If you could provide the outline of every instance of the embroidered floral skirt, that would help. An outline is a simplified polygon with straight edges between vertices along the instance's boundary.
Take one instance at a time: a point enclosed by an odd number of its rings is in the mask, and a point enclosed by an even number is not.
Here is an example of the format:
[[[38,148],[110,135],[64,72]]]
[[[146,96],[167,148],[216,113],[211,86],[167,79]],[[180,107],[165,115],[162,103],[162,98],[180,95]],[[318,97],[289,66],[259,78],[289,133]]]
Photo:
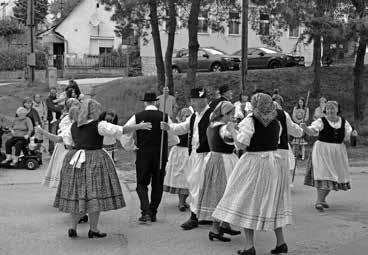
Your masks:
[[[69,164],[76,151],[72,150],[67,153],[63,162],[63,166],[61,170],[60,181],[54,203],[54,207],[58,208],[60,211],[68,213],[88,213],[92,212],[113,210],[125,207],[125,203],[120,184],[114,165],[114,164],[105,150],[85,150],[86,161],[81,166],[81,168],[77,168]]]
[[[288,225],[292,223],[292,208],[289,184],[289,170],[285,165],[285,159],[282,158],[279,153],[275,151],[269,152],[246,152],[239,160],[229,178],[224,194],[212,216],[221,221],[227,222],[236,226],[255,230],[270,231]]]

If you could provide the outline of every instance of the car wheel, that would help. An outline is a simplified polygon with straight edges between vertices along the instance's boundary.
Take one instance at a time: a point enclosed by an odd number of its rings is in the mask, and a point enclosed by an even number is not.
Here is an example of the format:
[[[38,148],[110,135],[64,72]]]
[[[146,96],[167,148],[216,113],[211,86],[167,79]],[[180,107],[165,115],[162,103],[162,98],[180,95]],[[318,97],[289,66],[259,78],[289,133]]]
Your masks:
[[[34,170],[38,167],[38,163],[37,160],[33,159],[28,159],[26,162],[26,168],[29,170]]]
[[[219,63],[214,63],[211,67],[211,71],[214,72],[222,72],[223,70],[223,68],[221,64]]]
[[[180,71],[178,67],[172,67],[172,72],[176,74],[179,73],[180,73]]]
[[[269,69],[270,68],[272,69],[279,68],[281,67],[281,63],[278,61],[271,61],[269,65]]]

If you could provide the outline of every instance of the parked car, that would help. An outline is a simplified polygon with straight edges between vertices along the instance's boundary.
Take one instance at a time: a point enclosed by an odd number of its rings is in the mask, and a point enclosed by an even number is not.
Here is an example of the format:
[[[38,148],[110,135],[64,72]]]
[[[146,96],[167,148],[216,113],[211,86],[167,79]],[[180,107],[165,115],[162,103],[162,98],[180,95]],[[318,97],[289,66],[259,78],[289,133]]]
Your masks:
[[[248,69],[275,68],[285,67],[298,66],[305,66],[305,61],[303,56],[297,56],[289,54],[285,54],[281,52],[263,47],[256,48],[248,48]],[[241,50],[237,50],[233,55],[241,57]]]
[[[239,70],[240,62],[240,58],[237,56],[228,55],[222,51],[211,47],[201,47],[198,51],[198,71],[204,71],[219,72],[229,70]],[[188,70],[189,50],[187,49],[183,49],[178,51],[177,51],[175,56],[172,60],[172,67],[174,73],[179,73],[184,72]]]

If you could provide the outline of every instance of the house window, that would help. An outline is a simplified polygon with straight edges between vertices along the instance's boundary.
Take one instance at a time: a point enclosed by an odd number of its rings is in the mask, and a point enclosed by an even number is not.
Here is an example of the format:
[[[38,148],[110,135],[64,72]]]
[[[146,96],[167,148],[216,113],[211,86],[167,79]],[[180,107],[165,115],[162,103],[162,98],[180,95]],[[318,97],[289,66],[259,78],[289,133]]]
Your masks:
[[[270,23],[269,14],[264,13],[260,13],[260,21],[259,34],[262,35],[269,35],[270,25]]]
[[[289,26],[289,37],[295,38],[299,37],[299,26],[295,26],[293,27],[294,26]]]
[[[238,12],[229,12],[229,34],[236,35],[240,34],[240,13]]]
[[[209,12],[207,11],[201,11],[198,18],[198,33],[208,33],[208,20]]]
[[[99,54],[102,55],[109,54],[111,53],[113,48],[111,47],[99,47]]]

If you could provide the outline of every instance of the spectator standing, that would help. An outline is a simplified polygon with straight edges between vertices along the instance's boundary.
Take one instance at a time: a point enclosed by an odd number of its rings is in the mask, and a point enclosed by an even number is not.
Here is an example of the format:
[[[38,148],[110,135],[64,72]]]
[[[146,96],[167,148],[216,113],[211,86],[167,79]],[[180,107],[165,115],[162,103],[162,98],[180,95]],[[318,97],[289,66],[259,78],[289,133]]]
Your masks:
[[[67,91],[71,89],[73,89],[75,94],[76,94],[76,98],[80,98],[79,97],[81,93],[80,89],[76,81],[75,81],[71,79],[69,82],[68,86],[66,87],[65,91]]]
[[[319,100],[319,106],[315,109],[313,117],[313,120],[316,120],[323,117],[326,117],[326,108],[325,110],[326,106],[327,100],[325,97],[321,97]]]
[[[300,97],[296,105],[293,110],[292,118],[295,123],[299,125],[302,123],[306,123],[308,121],[309,117],[309,109],[306,105],[304,97]],[[305,145],[307,145],[308,144],[306,140],[302,137],[300,138],[294,138],[292,142],[294,149],[294,155],[298,155],[296,151],[301,151],[301,159],[304,160],[305,158]]]
[[[44,129],[48,130],[47,111],[47,107],[45,101],[41,98],[40,94],[34,94],[33,99],[33,107],[37,112],[40,118],[40,126]],[[46,146],[47,141],[44,138],[43,140],[44,142],[42,146],[44,147],[42,148],[47,148],[47,144]]]
[[[41,120],[39,115],[36,109],[33,108],[33,102],[32,98],[28,97],[25,97],[23,101],[23,107],[28,111],[27,116],[32,121],[32,125],[35,126],[39,125],[41,124]]]
[[[277,102],[282,108],[283,106],[284,100],[282,96],[279,94],[279,90],[277,89],[276,88],[273,92],[273,93],[272,97],[273,101]]]
[[[52,87],[51,89],[50,87],[50,92],[49,96],[46,100],[47,110],[47,119],[49,123],[49,132],[53,134],[56,134],[61,115],[62,111],[62,106],[59,106],[58,103],[54,102],[55,99],[57,99],[57,92],[56,88]],[[50,141],[49,142],[49,153],[52,154],[54,149],[54,142]],[[56,118],[56,122],[52,122],[53,118],[53,113]]]
[[[163,94],[159,96],[158,95],[159,110],[166,113],[171,118],[173,117],[173,113],[174,113],[177,106],[176,102],[176,98],[174,96],[170,95],[168,90],[167,89],[163,89]],[[165,93],[166,95],[166,99],[165,110],[164,107]]]

